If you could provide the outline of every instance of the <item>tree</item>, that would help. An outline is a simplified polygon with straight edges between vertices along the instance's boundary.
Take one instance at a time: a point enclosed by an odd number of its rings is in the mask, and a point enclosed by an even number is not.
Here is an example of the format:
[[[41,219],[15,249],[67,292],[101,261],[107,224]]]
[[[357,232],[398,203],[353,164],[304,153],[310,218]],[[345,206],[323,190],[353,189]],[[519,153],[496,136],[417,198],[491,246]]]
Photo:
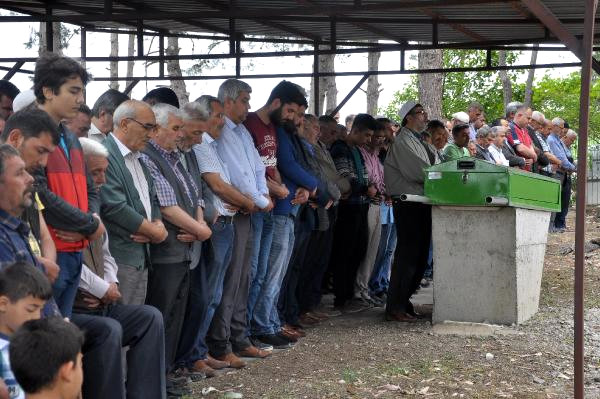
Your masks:
[[[320,114],[324,114],[327,111],[334,109],[337,105],[337,90],[335,76],[324,76],[319,78],[319,93],[316,93],[314,78],[311,78],[310,100],[309,109],[312,114],[316,113],[314,108],[315,100],[315,95],[317,96],[319,103],[319,110]],[[335,72],[335,54],[324,54],[318,56],[318,67],[320,72]],[[320,45],[319,49],[328,49],[330,45]]]
[[[476,101],[483,105],[487,120],[491,120],[504,114],[503,98],[499,95],[502,85],[498,73],[491,71],[483,71],[481,72],[459,72],[445,73],[443,77],[442,92],[442,116],[448,117],[453,113],[459,111],[466,111],[469,103]],[[485,65],[486,59],[486,52],[481,50],[443,50],[443,68],[458,67],[476,67]],[[386,113],[395,110],[402,104],[402,100],[418,98],[418,79],[414,75],[409,84],[403,88],[402,92],[394,96],[394,100],[386,108]],[[523,98],[524,85],[513,84],[512,90],[514,98]],[[512,65],[517,60],[518,52],[506,52],[506,65]],[[517,76],[523,71],[508,71],[508,75],[512,82],[516,81]],[[499,60],[498,52],[492,52],[492,64],[498,64]],[[387,115],[394,119],[396,112]]]
[[[499,70],[498,73],[502,84],[503,90],[503,98],[504,108],[506,109],[509,103],[512,102],[513,91],[512,87],[512,83],[507,70]],[[506,51],[500,50],[498,53],[499,63],[498,61],[499,66],[507,66],[506,59]]]
[[[189,102],[189,94],[186,89],[186,84],[184,80],[172,79],[171,82],[171,87],[176,94],[179,100],[181,106]],[[178,59],[171,59],[166,61],[168,76],[182,76],[182,73]],[[174,56],[178,55],[180,50],[177,37],[167,37],[168,45],[166,49],[166,55],[170,56]]]
[[[379,95],[381,91],[377,73],[368,76],[367,83],[367,91],[366,89],[367,104],[366,113],[374,116],[377,112]],[[368,52],[368,71],[377,71],[378,67],[379,61],[381,54],[380,52]]]
[[[535,69],[531,68],[528,72],[526,83],[525,90],[524,104],[530,106],[531,104],[533,92],[533,83],[534,79]],[[539,45],[534,45],[534,49],[531,54],[530,65],[535,65],[537,60],[538,50]]]
[[[442,117],[442,103],[443,81],[443,73],[428,73],[418,75],[417,83],[418,85],[419,101],[424,107],[428,113],[430,119],[438,119]],[[418,69],[437,69],[442,67],[443,61],[443,51],[440,49],[435,49],[431,50],[419,50],[418,55]]]
[[[541,111],[548,119],[559,117],[567,121],[573,130],[577,131],[579,127],[580,90],[581,80],[581,76],[579,70],[563,78],[553,78],[549,76],[545,76],[534,85],[532,100],[532,107],[537,110]],[[590,144],[596,143],[600,142],[600,81],[596,80],[592,84],[590,92],[590,103],[589,134]]]
[[[119,81],[115,79],[118,77],[118,61],[110,61],[109,67],[110,77],[111,79],[109,87],[112,89],[119,90]],[[117,57],[119,54],[119,35],[116,33],[110,33],[110,43],[111,47],[110,54],[111,57]]]

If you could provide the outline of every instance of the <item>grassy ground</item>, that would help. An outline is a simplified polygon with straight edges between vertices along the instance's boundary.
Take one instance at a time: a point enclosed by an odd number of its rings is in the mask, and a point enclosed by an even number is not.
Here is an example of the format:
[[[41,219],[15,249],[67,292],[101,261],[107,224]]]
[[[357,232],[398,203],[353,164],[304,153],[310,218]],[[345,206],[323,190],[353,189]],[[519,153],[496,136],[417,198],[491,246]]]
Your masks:
[[[460,398],[572,398],[573,292],[573,252],[562,256],[566,247],[574,244],[574,233],[572,228],[567,233],[550,235],[546,254],[539,313],[527,322],[511,329],[511,333],[482,338],[434,335],[429,321],[412,325],[383,322],[383,309],[374,309],[351,315],[333,318],[310,330],[308,336],[291,349],[279,352],[264,360],[252,362],[244,370],[230,370],[216,377],[195,383],[195,397],[226,398],[233,392],[242,394],[244,398],[388,398],[411,397]],[[600,334],[600,283],[600,249],[589,253],[586,262],[586,398],[600,398]],[[600,236],[600,219],[596,217],[597,209],[591,209],[587,222],[588,240]],[[575,226],[571,216],[568,225]],[[206,394],[211,387],[216,390]]]

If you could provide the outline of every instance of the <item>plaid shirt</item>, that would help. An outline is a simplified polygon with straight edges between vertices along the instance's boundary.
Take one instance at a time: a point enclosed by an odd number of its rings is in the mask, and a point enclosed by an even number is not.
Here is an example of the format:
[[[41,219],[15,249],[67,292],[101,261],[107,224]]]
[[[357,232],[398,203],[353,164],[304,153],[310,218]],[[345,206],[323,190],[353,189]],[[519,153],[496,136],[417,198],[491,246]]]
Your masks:
[[[162,174],[156,165],[146,154],[142,153],[140,157],[147,167],[154,181],[155,186],[159,203],[161,207],[178,206],[177,199],[173,188],[166,178]],[[182,170],[185,170],[178,151],[167,151],[160,147],[152,140],[148,141],[170,165],[174,173],[182,185],[190,202],[192,201],[191,189],[195,192],[198,199],[197,206],[203,207],[204,205],[201,195],[191,175],[188,176],[191,187],[188,186],[186,179],[183,175]]]
[[[32,250],[28,241],[30,229],[27,224],[20,219],[12,216],[0,208],[0,270],[13,264],[19,262],[25,262],[33,265],[46,274],[44,267],[39,263]],[[43,312],[44,316],[57,315],[61,315],[53,298],[46,302]]]

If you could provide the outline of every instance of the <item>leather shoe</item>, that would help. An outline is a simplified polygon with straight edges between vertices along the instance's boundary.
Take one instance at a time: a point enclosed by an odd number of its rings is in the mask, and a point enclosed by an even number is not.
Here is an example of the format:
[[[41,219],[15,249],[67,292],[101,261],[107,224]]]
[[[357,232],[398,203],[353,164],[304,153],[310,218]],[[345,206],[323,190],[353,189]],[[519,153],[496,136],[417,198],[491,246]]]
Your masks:
[[[306,326],[313,326],[318,324],[322,321],[321,320],[313,316],[308,313],[303,313],[305,314],[300,315],[299,320],[300,324]]]
[[[288,330],[282,328],[277,335],[280,335],[284,337],[284,339],[288,340],[290,342],[297,342],[300,337],[300,336],[295,333],[295,332]]]
[[[241,357],[258,358],[265,358],[271,355],[271,352],[266,351],[259,349],[252,345],[248,347],[241,351],[237,352],[237,356]]]
[[[306,336],[306,332],[300,327],[299,326],[295,326],[288,324],[286,324],[282,326],[282,330],[285,330],[292,333],[297,335],[300,338],[302,338]]]
[[[419,319],[405,312],[399,312],[397,313],[386,313],[385,316],[386,321],[406,322],[411,323],[415,322]]]
[[[206,359],[204,359],[204,362],[210,367],[215,370],[218,370],[229,367],[231,365],[227,362],[218,360],[209,355],[208,355]]]
[[[244,361],[234,354],[230,352],[230,353],[227,354],[219,357],[215,357],[215,359],[228,363],[229,363],[229,367],[237,369],[243,368],[246,366],[246,362]]]
[[[216,375],[216,371],[208,365],[206,361],[204,360],[199,360],[195,362],[194,362],[193,366],[189,368],[189,371],[203,373],[206,377],[207,378],[213,377]]]

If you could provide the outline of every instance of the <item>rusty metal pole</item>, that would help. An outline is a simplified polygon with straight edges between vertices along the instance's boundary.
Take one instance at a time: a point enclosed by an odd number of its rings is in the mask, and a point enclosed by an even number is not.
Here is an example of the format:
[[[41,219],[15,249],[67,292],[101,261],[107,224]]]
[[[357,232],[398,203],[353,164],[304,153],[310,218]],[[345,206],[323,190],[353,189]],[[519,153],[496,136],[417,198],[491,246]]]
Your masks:
[[[587,164],[588,127],[589,119],[590,93],[592,66],[592,57],[595,19],[597,4],[597,0],[585,0],[584,36],[581,43],[582,57],[581,85],[580,100],[579,133],[577,175],[576,224],[575,251],[574,326],[574,399],[584,399],[584,269],[585,263],[584,254],[585,232]]]

